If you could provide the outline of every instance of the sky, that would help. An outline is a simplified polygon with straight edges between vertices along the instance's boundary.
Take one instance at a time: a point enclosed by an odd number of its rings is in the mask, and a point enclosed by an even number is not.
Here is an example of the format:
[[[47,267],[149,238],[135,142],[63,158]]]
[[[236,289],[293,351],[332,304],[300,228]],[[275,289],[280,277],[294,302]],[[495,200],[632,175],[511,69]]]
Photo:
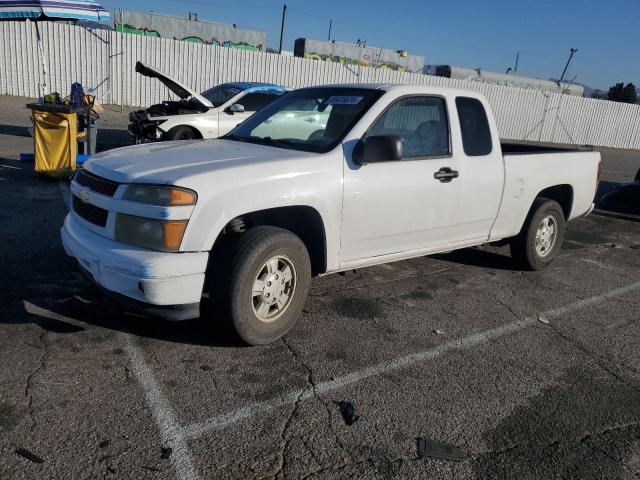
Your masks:
[[[485,0],[288,0],[283,45],[283,50],[292,50],[296,37],[327,40],[330,18],[332,22],[331,38],[342,42],[353,43],[364,38],[369,46],[401,50],[425,57],[425,64],[445,64],[503,72],[514,66],[516,53],[520,52],[518,73],[541,78],[559,78],[572,48],[578,48],[565,77],[591,87],[605,90],[614,83],[631,82],[640,87],[640,0]],[[198,13],[200,19],[232,24],[266,32],[268,46],[278,48],[283,1],[269,0],[223,1],[193,0],[102,0],[102,5],[111,11],[118,8],[146,12],[150,11],[186,17],[189,11]]]

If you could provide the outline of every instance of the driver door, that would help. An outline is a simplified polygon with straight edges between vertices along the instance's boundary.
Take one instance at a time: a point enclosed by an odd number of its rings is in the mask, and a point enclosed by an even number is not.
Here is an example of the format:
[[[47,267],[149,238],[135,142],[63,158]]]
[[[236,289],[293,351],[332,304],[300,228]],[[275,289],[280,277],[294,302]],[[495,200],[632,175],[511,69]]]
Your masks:
[[[403,140],[403,156],[402,160],[356,165],[349,158],[345,166],[341,248],[341,263],[439,246],[451,242],[455,227],[455,212],[461,205],[461,183],[455,179],[436,179],[433,174],[443,169],[458,171],[459,161],[452,153],[450,128],[445,97],[422,95],[404,97],[394,100],[369,128],[362,139],[370,135],[397,135]]]

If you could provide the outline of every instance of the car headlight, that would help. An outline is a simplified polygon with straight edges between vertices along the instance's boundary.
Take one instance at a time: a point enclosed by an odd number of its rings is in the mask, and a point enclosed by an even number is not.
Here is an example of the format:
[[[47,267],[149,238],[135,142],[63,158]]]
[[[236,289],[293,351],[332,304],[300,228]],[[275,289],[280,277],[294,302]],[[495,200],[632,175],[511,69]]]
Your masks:
[[[154,205],[165,206],[183,206],[194,205],[197,200],[197,194],[192,190],[184,188],[171,186],[160,186],[136,184],[132,184],[127,186],[122,198],[125,200]]]
[[[117,241],[150,249],[170,252],[174,252],[178,251],[188,222],[188,220],[171,220],[167,221],[140,217],[121,213],[118,213],[116,218],[114,239]]]

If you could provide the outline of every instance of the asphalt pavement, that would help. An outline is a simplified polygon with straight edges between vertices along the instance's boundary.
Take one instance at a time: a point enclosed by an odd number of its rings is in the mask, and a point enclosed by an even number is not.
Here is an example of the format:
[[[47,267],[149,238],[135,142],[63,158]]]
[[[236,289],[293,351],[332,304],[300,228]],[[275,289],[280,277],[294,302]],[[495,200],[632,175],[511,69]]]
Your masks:
[[[32,165],[18,162],[18,152],[29,151],[31,139],[24,133],[25,119],[0,117],[0,242],[0,479],[141,479],[280,478],[579,479],[638,479],[640,467],[640,223],[593,214],[570,223],[560,257],[544,272],[524,272],[514,269],[506,247],[482,247],[374,267],[315,279],[300,322],[284,339],[264,347],[242,347],[223,331],[224,318],[212,316],[191,321],[172,323],[113,313],[104,308],[60,243],[59,230],[66,212],[63,183],[34,177]],[[606,180],[613,183],[631,179],[640,165],[640,153],[614,151],[603,154]],[[113,145],[121,137],[114,119]],[[426,438],[426,448],[418,448],[418,438]]]

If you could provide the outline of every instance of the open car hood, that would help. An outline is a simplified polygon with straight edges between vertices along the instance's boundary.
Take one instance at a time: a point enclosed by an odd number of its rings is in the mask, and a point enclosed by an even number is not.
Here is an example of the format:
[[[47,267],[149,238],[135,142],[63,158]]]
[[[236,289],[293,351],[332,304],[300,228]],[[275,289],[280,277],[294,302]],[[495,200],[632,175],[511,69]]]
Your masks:
[[[136,72],[144,76],[152,78],[156,78],[161,82],[175,94],[182,99],[194,98],[205,107],[212,108],[213,104],[209,100],[185,85],[157,69],[153,67],[146,65],[139,61],[137,61],[135,68]]]

